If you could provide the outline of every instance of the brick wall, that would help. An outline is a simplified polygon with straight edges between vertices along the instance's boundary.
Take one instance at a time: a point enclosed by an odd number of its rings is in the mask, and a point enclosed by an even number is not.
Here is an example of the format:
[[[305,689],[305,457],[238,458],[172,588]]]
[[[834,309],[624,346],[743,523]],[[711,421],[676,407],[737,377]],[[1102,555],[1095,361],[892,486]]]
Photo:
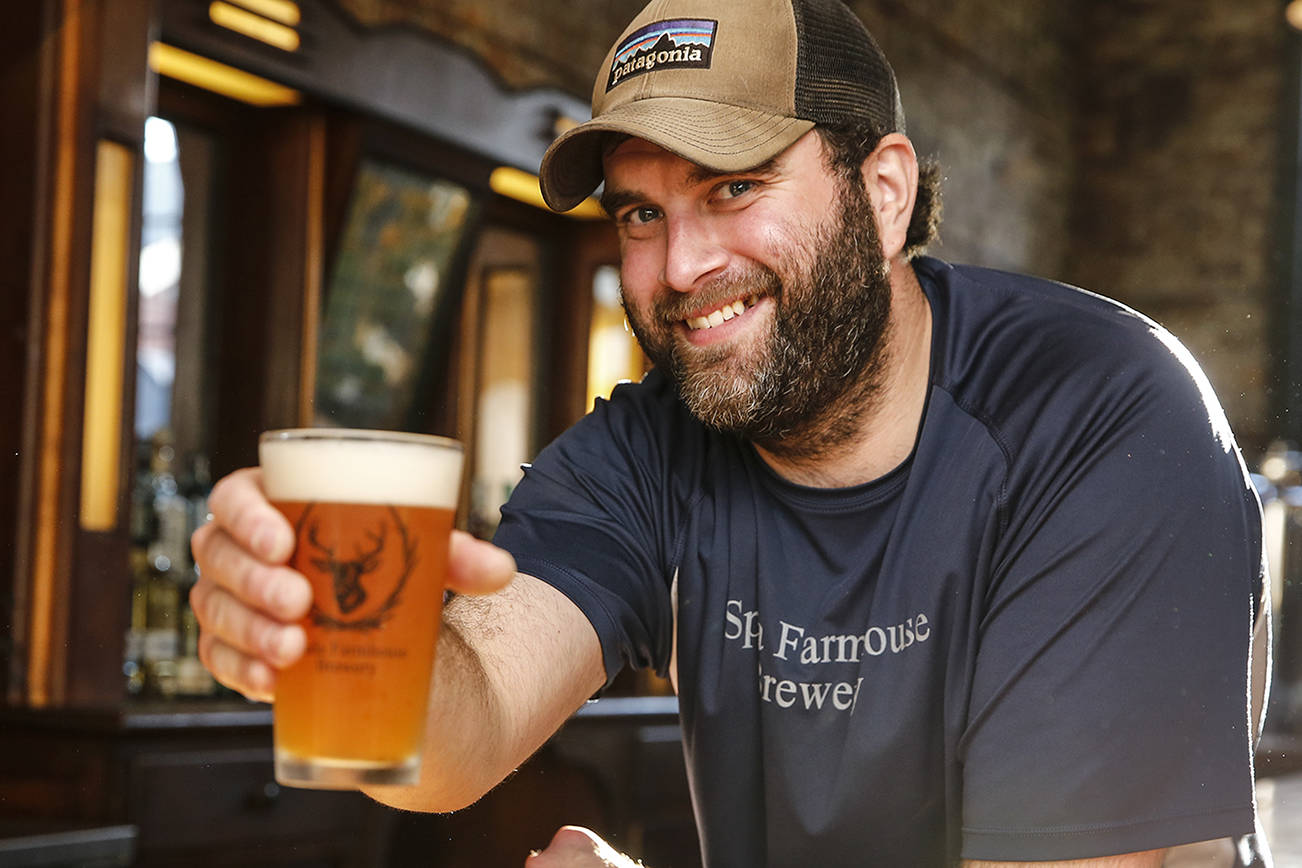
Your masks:
[[[1083,45],[1082,66],[1086,76],[1079,122],[1080,153],[1064,276],[1141,308],[1180,336],[1205,368],[1250,456],[1278,432],[1270,416],[1274,371],[1268,331],[1277,294],[1276,250],[1283,239],[1277,223],[1285,69],[1285,32],[1278,0],[1111,0],[1088,5],[1083,26],[1095,36]]]
[[[911,136],[920,153],[938,158],[945,171],[945,218],[936,254],[949,259],[1050,275],[1058,273],[1063,251],[1075,157],[1071,132],[1075,100],[1069,62],[1073,53],[1073,31],[1062,4],[1030,0],[954,3],[943,0],[861,0],[853,4],[891,59],[899,79]]]
[[[941,243],[932,252],[950,259],[1024,271],[1077,283],[1135,306],[1171,328],[1203,363],[1252,461],[1274,432],[1269,414],[1273,368],[1267,339],[1277,278],[1274,271],[1284,40],[1278,0],[1103,0],[1048,3],[1038,0],[850,0],[896,65],[911,135],[921,154],[935,155],[945,168],[946,201]],[[556,86],[587,98],[593,73],[610,43],[643,2],[639,0],[340,0],[341,5],[368,25],[414,24],[454,41],[481,58],[509,87]]]

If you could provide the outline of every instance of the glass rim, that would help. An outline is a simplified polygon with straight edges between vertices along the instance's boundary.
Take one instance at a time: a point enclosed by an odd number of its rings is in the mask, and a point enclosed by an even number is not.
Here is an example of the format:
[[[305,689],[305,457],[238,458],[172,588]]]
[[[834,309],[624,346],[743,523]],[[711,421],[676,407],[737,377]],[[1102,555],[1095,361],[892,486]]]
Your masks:
[[[446,436],[412,432],[370,429],[316,427],[302,427],[269,430],[260,434],[259,443],[297,441],[330,440],[365,442],[385,442],[452,449],[463,453],[464,447],[460,441]]]

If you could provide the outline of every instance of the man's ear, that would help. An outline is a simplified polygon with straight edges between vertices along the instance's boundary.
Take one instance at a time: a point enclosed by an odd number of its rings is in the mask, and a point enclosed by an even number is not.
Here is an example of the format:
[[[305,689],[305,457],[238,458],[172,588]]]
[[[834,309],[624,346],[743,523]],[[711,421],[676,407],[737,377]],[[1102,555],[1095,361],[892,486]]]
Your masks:
[[[916,196],[919,170],[916,153],[909,139],[899,132],[883,136],[872,153],[862,163],[863,180],[872,205],[885,258],[890,262],[904,249]]]

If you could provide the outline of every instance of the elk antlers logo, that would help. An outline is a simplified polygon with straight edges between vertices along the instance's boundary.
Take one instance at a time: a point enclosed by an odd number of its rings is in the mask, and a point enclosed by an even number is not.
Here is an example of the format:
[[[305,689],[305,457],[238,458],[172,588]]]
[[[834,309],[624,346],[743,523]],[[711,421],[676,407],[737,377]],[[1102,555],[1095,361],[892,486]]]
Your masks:
[[[416,563],[416,543],[398,511],[391,506],[347,507],[354,513],[345,519],[329,514],[331,505],[309,504],[295,523],[299,546],[298,567],[302,569],[310,565],[322,578],[329,577],[336,611],[327,613],[328,603],[314,602],[309,616],[317,626],[342,630],[368,631],[378,628],[391,614],[400,601],[402,592]],[[322,522],[334,533],[322,534]],[[390,537],[391,528],[396,532],[396,539]]]
[[[374,571],[379,564],[387,532],[387,523],[380,524],[378,533],[367,531],[367,535],[375,544],[368,550],[357,552],[352,560],[343,560],[338,557],[334,548],[322,544],[316,536],[320,525],[313,521],[308,532],[309,540],[315,549],[326,557],[312,558],[311,563],[320,570],[331,574],[335,598],[341,612],[347,616],[365,602],[368,593],[361,583],[362,577]]]

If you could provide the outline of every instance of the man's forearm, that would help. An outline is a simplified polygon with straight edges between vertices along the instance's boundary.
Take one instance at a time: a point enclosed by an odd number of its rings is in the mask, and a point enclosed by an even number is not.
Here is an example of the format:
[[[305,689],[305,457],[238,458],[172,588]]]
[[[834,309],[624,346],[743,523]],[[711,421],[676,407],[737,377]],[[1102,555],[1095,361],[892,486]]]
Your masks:
[[[576,607],[554,589],[531,577],[521,575],[508,589],[488,597],[457,597],[448,607],[439,639],[420,780],[416,787],[371,787],[366,792],[381,802],[403,809],[444,812],[470,805],[524,762],[604,681],[599,643],[588,621]]]
[[[472,803],[509,773],[510,767],[495,776],[501,763],[496,735],[504,725],[491,692],[489,681],[480,660],[455,627],[444,624],[440,634],[422,759],[421,780],[417,786],[367,788],[367,794],[386,804],[403,809],[432,812],[444,812],[458,809]]]

